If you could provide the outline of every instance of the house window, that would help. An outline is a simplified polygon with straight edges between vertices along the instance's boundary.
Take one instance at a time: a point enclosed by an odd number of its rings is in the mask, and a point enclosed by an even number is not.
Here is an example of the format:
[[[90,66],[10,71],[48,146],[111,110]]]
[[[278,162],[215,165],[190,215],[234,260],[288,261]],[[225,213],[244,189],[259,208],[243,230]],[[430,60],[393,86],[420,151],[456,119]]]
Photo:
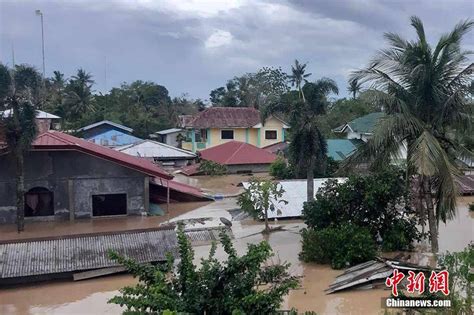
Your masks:
[[[277,131],[275,130],[266,130],[265,133],[265,139],[269,140],[273,140],[277,139]]]
[[[234,130],[221,130],[221,139],[226,139],[224,140],[230,139],[230,140],[234,139]]]
[[[54,194],[49,190],[45,188],[41,187],[36,187],[29,190],[25,195],[25,217],[48,216],[54,215]]]
[[[126,194],[102,194],[100,195],[92,195],[92,204],[93,216],[101,216],[124,215],[127,213],[127,199]]]

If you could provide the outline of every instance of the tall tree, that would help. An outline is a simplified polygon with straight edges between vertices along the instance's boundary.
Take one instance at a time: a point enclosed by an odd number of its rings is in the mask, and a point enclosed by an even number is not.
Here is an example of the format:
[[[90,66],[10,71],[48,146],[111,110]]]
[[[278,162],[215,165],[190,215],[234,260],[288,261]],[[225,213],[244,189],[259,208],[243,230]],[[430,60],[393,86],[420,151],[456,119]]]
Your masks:
[[[457,190],[456,178],[460,173],[455,160],[468,156],[472,158],[472,152],[463,147],[452,131],[456,129],[469,132],[472,116],[469,105],[468,94],[474,66],[468,59],[469,52],[461,50],[461,40],[474,25],[473,21],[462,21],[449,33],[442,36],[433,48],[427,41],[423,24],[419,17],[411,17],[411,23],[418,37],[415,41],[409,41],[394,33],[384,34],[390,47],[380,52],[368,67],[354,73],[353,78],[361,82],[368,82],[380,90],[379,99],[386,109],[387,117],[378,124],[373,137],[362,150],[351,156],[349,162],[374,157],[375,163],[387,163],[391,158],[399,156],[400,143],[405,143],[408,149],[407,162],[412,175],[416,176],[423,200],[420,220],[424,223],[424,213],[428,218],[431,246],[434,253],[438,252],[438,223],[454,217],[456,204]]]
[[[349,93],[351,93],[354,100],[355,100],[358,93],[360,93],[361,89],[361,85],[358,81],[357,79],[352,79],[348,81],[349,85],[347,89]]]
[[[71,78],[65,89],[65,93],[64,104],[68,111],[71,118],[76,120],[82,117],[86,113],[91,111],[95,111],[95,101],[94,96],[92,92],[92,88],[94,81],[91,74],[82,69],[79,69],[76,75]]]
[[[312,73],[306,73],[305,74],[306,70],[307,63],[301,63],[297,60],[295,58],[295,62],[293,66],[292,64],[292,73],[289,77],[292,86],[295,86],[299,93],[301,98],[302,98],[303,102],[305,101],[305,97],[302,89],[303,85],[302,84],[307,82],[307,78],[312,75],[310,74]]]
[[[15,66],[15,69],[9,69],[5,66],[0,64],[0,129],[3,129],[8,147],[15,160],[16,182],[17,227],[19,233],[24,230],[25,201],[24,172],[24,157],[25,153],[29,148],[35,137],[37,132],[35,119],[36,113],[35,107],[39,102],[39,91],[42,85],[41,75],[32,67],[24,65]]]
[[[328,106],[328,94],[333,93],[338,94],[338,88],[336,84],[333,80],[326,78],[322,78],[313,83],[306,83],[299,93],[300,97],[296,100],[290,95],[281,98],[280,102],[272,103],[264,112],[262,117],[267,117],[273,113],[282,113],[288,116],[291,132],[291,141],[289,147],[289,156],[290,162],[295,168],[300,176],[306,175],[307,183],[307,201],[314,200],[314,173],[316,169],[323,174],[327,158],[327,144],[322,132],[319,127],[318,122],[318,118],[325,113]]]

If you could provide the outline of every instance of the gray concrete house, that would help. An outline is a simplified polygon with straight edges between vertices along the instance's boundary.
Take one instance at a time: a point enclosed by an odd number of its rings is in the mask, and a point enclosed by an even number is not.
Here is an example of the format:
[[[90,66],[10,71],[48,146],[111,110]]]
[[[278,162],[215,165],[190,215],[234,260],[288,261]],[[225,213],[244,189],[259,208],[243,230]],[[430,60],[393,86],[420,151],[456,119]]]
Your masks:
[[[137,215],[148,211],[150,199],[149,192],[150,179],[160,178],[166,181],[172,179],[170,175],[155,164],[145,159],[141,159],[59,132],[50,130],[38,136],[25,158],[25,214],[26,220],[43,220],[87,218],[120,215]],[[0,223],[14,223],[16,218],[16,177],[13,157],[6,146],[0,143]]]

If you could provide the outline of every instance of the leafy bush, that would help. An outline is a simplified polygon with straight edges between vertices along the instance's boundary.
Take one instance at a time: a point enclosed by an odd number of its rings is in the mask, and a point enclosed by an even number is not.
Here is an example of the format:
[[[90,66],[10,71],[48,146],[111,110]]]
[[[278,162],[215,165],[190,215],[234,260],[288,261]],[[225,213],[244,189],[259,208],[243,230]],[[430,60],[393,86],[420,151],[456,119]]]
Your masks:
[[[270,166],[270,175],[277,179],[289,179],[293,178],[293,172],[291,168],[288,164],[286,160],[281,156],[279,156]]]
[[[471,203],[469,206],[469,211],[474,211],[474,203]]]
[[[302,229],[302,251],[299,256],[302,260],[307,262],[312,261],[320,263],[330,263],[333,268],[337,269],[341,269],[351,265],[367,261],[374,258],[376,254],[376,245],[368,229],[354,225],[354,224],[345,223],[335,227],[330,227],[319,230],[307,229]]]
[[[228,170],[226,166],[213,161],[205,160],[201,161],[201,162],[198,170],[206,175],[213,176],[218,176],[227,174]]]
[[[382,250],[407,250],[412,248],[413,241],[418,240],[422,237],[416,227],[416,222],[410,218],[414,212],[407,201],[406,187],[402,171],[391,167],[380,172],[367,176],[353,176],[343,183],[339,183],[335,180],[330,180],[317,192],[315,200],[304,205],[303,212],[303,217],[308,227],[318,230],[338,225],[342,223],[349,222],[368,229],[375,241],[379,236],[383,239]]]
[[[282,199],[282,197],[285,191],[278,183],[258,178],[252,178],[249,183],[249,187],[239,196],[237,202],[241,209],[250,215],[255,219],[265,219],[265,233],[270,233],[270,228],[268,222],[268,211],[279,211],[278,207],[281,204],[287,204],[288,202]]]
[[[175,271],[171,257],[165,266],[144,265],[110,252],[110,257],[125,266],[130,273],[139,278],[139,283],[135,286],[126,287],[120,290],[121,294],[108,301],[126,307],[126,313],[141,314],[161,314],[166,311],[170,314],[181,313],[206,314],[272,314],[277,310],[289,290],[298,287],[298,280],[288,273],[289,264],[278,265],[268,265],[268,259],[273,256],[273,252],[268,243],[264,241],[258,244],[249,244],[247,253],[239,257],[228,235],[222,231],[220,235],[220,241],[228,257],[226,261],[220,261],[215,258],[216,244],[213,244],[208,259],[201,259],[201,267],[197,268],[193,262],[194,258],[194,252],[182,229],[179,227],[178,236],[179,255],[181,259]]]

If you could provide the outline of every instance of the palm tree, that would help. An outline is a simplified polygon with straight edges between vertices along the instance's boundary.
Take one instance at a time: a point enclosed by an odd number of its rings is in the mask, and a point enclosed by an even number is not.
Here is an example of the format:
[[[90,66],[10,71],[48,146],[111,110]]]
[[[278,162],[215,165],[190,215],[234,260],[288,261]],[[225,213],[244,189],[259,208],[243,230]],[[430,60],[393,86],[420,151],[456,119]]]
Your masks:
[[[411,171],[421,192],[424,206],[421,210],[421,223],[424,224],[424,216],[428,217],[431,246],[434,253],[438,252],[438,225],[440,218],[443,222],[454,217],[456,204],[457,190],[456,178],[460,174],[455,159],[474,155],[459,143],[459,139],[454,136],[453,130],[468,130],[472,118],[468,104],[468,90],[474,65],[467,60],[468,52],[461,50],[461,40],[474,25],[473,21],[464,21],[455,26],[451,32],[442,36],[434,48],[428,44],[422,22],[418,17],[411,17],[411,23],[417,34],[417,41],[408,41],[396,34],[390,33],[384,34],[390,46],[381,52],[368,67],[353,74],[353,78],[361,82],[368,82],[381,91],[377,96],[386,109],[387,117],[379,122],[373,137],[362,150],[351,156],[349,162],[359,161],[370,156],[378,163],[387,163],[391,158],[399,156],[400,143],[405,143],[407,148],[407,170]]]
[[[302,83],[304,82],[308,82],[306,78],[311,77],[311,73],[305,73],[306,69],[307,63],[301,63],[297,60],[295,58],[295,62],[292,68],[292,73],[289,77],[290,81],[293,87],[294,85],[298,91],[301,98],[302,98],[303,102],[305,101],[305,97],[302,88]]]
[[[329,103],[327,98],[330,93],[338,93],[338,89],[336,84],[332,79],[323,78],[313,83],[306,83],[302,89],[300,95],[306,95],[305,100],[301,99],[295,101],[284,97],[277,103],[272,104],[265,108],[263,116],[266,117],[272,113],[280,112],[288,116],[292,135],[289,147],[289,156],[292,164],[301,176],[305,174],[307,181],[307,201],[314,200],[314,174],[315,170],[323,171],[326,164],[327,145],[321,130],[319,128],[317,121],[318,116],[324,115],[327,107]]]
[[[352,94],[353,99],[356,99],[356,95],[361,92],[361,84],[356,79],[352,79],[348,81],[349,85],[347,89],[348,91],[348,92]]]
[[[5,66],[0,64],[0,106],[0,125],[4,131],[7,144],[11,151],[15,160],[16,170],[17,227],[19,232],[24,231],[24,206],[25,202],[24,173],[24,155],[33,141],[37,133],[35,119],[36,113],[35,106],[39,101],[39,91],[42,84],[41,76],[34,68],[23,65],[17,66],[11,70]]]
[[[86,72],[82,69],[79,69],[76,75],[72,77],[65,89],[65,95],[64,104],[74,118],[78,118],[84,113],[88,111],[95,111],[95,101],[94,97],[92,93],[92,85],[95,84],[91,74]]]

